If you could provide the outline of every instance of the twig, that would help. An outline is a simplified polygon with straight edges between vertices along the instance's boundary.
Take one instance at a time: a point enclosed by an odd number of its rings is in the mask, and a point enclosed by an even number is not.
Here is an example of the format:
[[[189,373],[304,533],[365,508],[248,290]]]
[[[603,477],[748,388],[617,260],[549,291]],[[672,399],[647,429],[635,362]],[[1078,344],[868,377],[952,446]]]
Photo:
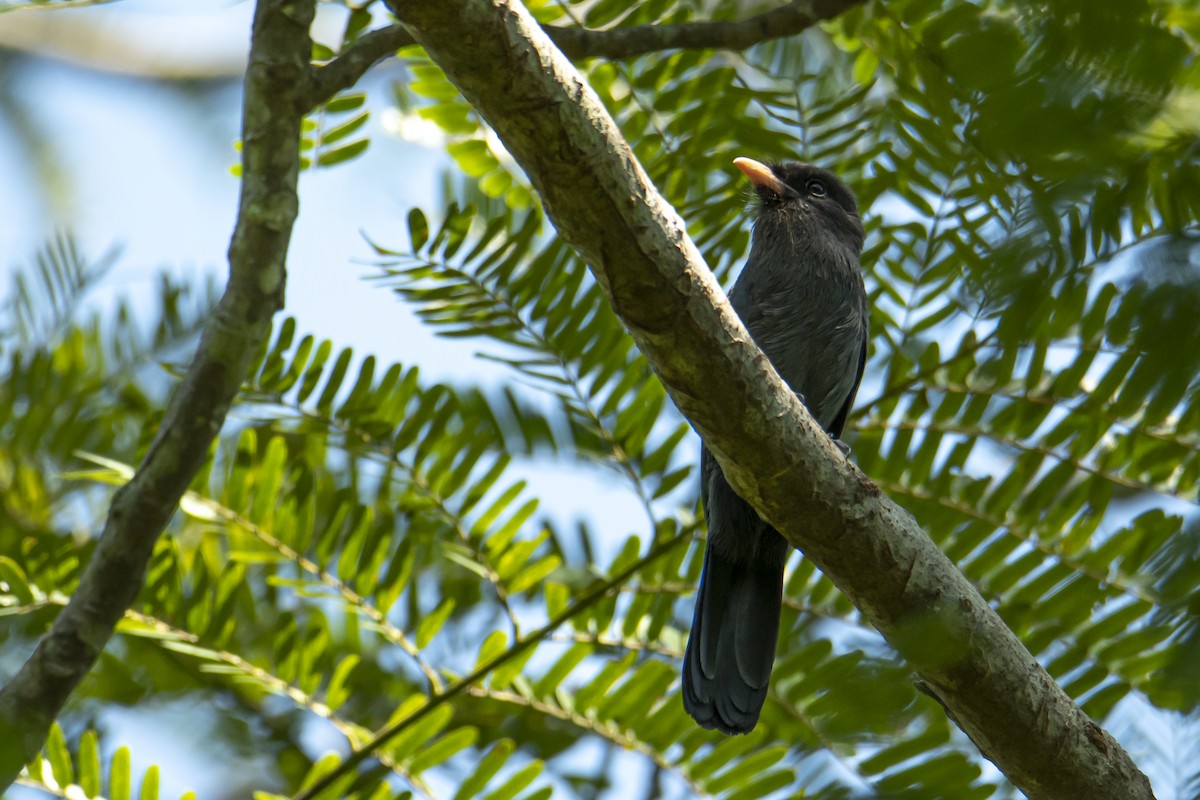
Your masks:
[[[817,23],[835,18],[866,0],[794,0],[780,7],[739,21],[704,21],[669,24],[651,24],[595,30],[578,27],[545,26],[544,30],[566,56],[573,59],[595,58],[622,59],[673,49],[743,49],[765,41],[797,35]],[[336,93],[353,85],[375,64],[404,47],[415,44],[413,37],[403,25],[397,24],[369,32],[344,49],[342,53],[325,65],[314,70],[303,102],[308,110],[333,97]]]

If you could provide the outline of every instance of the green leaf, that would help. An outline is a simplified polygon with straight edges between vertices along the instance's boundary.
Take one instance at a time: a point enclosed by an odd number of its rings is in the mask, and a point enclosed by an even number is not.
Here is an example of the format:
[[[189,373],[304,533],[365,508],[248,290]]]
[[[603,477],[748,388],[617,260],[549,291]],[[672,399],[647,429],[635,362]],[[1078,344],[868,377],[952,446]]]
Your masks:
[[[500,739],[482,759],[472,772],[467,776],[454,795],[453,800],[468,800],[477,797],[494,775],[502,768],[516,748],[516,744],[511,739]]]
[[[496,789],[484,796],[484,800],[510,800],[535,780],[542,770],[542,761],[533,761],[520,769]]]
[[[332,676],[326,689],[326,703],[331,709],[335,710],[343,704],[350,696],[346,684],[351,674],[360,662],[360,657],[356,654],[350,653],[339,662]]]
[[[477,131],[478,125],[472,118],[471,108],[467,105],[462,103],[440,103],[435,105],[422,108],[418,110],[419,116],[436,124],[448,134],[472,134]]]
[[[322,132],[320,140],[323,148],[355,133],[365,125],[370,115],[368,111],[362,111],[350,119]]]
[[[71,758],[62,729],[56,722],[51,727],[45,747],[46,756],[51,766],[52,773],[55,781],[58,785],[64,787],[75,783],[74,771]]]
[[[78,757],[79,773],[79,784],[86,796],[90,798],[99,795],[101,791],[101,765],[97,736],[94,730],[86,730],[81,737]]]
[[[327,167],[348,161],[362,154],[369,147],[369,139],[363,138],[332,149],[323,149],[316,159],[317,166]]]
[[[409,769],[413,774],[418,774],[443,762],[464,749],[473,746],[478,738],[478,730],[472,727],[456,728],[456,730],[442,737],[419,753],[409,764]]]
[[[539,697],[551,697],[564,679],[573,672],[578,665],[593,652],[591,647],[580,642],[571,646],[534,686],[534,694]]]
[[[484,665],[490,662],[504,652],[507,644],[506,636],[504,632],[499,630],[495,630],[488,635],[481,646],[476,660],[474,669],[478,669]]]
[[[325,106],[325,110],[329,113],[345,113],[359,108],[365,103],[366,97],[366,93],[353,93],[341,94],[329,101]]]
[[[423,212],[419,208],[414,208],[409,211],[407,220],[410,243],[413,252],[419,252],[429,239],[429,226],[426,218]]]
[[[481,139],[470,139],[453,143],[447,146],[447,152],[452,156],[463,171],[472,177],[479,177],[490,172],[499,166],[499,162],[491,152],[486,142]]]
[[[449,617],[455,607],[455,599],[446,597],[431,613],[424,616],[417,627],[416,641],[418,649],[425,649]]]
[[[518,655],[507,660],[493,671],[489,680],[491,688],[498,691],[509,688],[517,679],[526,665],[538,650],[534,647],[530,647]]]
[[[566,585],[554,582],[547,582],[544,589],[546,604],[547,615],[552,618],[556,617],[565,610],[570,598],[570,590]]]
[[[157,765],[153,765],[147,769],[143,778],[139,792],[139,800],[158,800],[159,796],[159,770]]]
[[[110,767],[109,786],[109,800],[130,800],[132,793],[130,753],[128,747],[122,747],[114,751]]]
[[[342,759],[338,755],[330,753],[318,760],[311,768],[301,784],[302,789],[311,786],[318,780],[329,774],[340,764]],[[345,797],[345,791],[353,780],[355,776],[351,773],[337,779],[317,796],[323,798]]]
[[[12,595],[18,605],[27,605],[34,602],[34,596],[25,573],[16,562],[5,556],[0,556],[0,588]]]
[[[561,558],[556,555],[549,555],[539,559],[521,571],[509,581],[508,588],[511,594],[519,594],[536,587],[549,575],[561,566]]]
[[[453,709],[447,705],[439,705],[411,725],[387,745],[386,749],[393,759],[403,761],[427,747],[427,743],[439,734],[449,723],[454,713]]]

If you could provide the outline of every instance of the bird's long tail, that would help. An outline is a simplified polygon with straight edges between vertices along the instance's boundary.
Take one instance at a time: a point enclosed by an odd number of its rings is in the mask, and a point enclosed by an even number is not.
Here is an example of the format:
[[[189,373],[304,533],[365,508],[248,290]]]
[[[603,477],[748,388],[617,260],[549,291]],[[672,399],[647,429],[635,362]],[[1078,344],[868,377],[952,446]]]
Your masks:
[[[707,546],[691,631],[684,658],[682,684],[684,709],[703,727],[728,734],[748,732],[754,728],[765,700],[776,648],[780,618],[784,559],[772,559],[746,564],[726,559]]]

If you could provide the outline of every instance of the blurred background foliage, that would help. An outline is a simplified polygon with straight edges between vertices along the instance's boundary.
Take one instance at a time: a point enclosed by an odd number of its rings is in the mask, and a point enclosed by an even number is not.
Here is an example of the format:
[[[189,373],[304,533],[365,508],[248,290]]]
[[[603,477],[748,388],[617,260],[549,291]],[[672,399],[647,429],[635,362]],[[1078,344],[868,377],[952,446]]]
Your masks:
[[[695,472],[698,444],[573,251],[555,237],[526,181],[478,117],[418,48],[408,48],[389,100],[402,115],[436,125],[455,164],[443,207],[411,210],[405,228],[368,232],[379,258],[374,279],[441,335],[474,339],[480,357],[512,368],[503,385],[434,385],[411,366],[383,364],[281,321],[210,460],[161,543],[141,597],[25,783],[51,795],[130,796],[129,755],[90,730],[102,708],[199,698],[219,710],[219,746],[265,758],[258,782],[228,787],[227,796],[294,791],[383,724],[421,710],[369,769],[341,783],[330,797],[631,797],[620,771],[631,757],[648,767],[644,796],[985,798],[1017,795],[931,701],[915,692],[906,668],[826,577],[797,555],[789,567],[780,650],[767,706],[753,735],[728,739],[697,729],[682,712],[677,674],[703,551]],[[869,234],[863,262],[872,305],[871,360],[847,434],[858,465],[919,520],[1066,690],[1128,747],[1163,799],[1198,797],[1197,487],[1200,480],[1200,113],[1200,11],[1190,2],[895,1],[866,3],[805,34],[736,51],[684,51],[578,64],[726,287],[747,253],[749,192],[730,162],[734,156],[812,161],[838,172],[856,189]],[[78,304],[117,253],[88,263],[63,236],[14,278],[2,317],[0,402],[0,642],[27,648],[71,593],[111,495],[148,444],[169,387],[158,365],[181,369],[214,290],[163,280],[157,308],[85,314]],[[528,461],[603,471],[638,497],[645,519],[623,542],[601,542],[587,523],[568,529],[540,513],[537,489],[513,473]],[[602,27],[747,17],[778,2],[539,0],[527,4],[543,23]],[[329,167],[364,152],[362,96],[350,91],[313,116],[303,144],[313,167]],[[371,1],[347,8],[345,37],[313,54],[328,59],[387,16]],[[154,772],[132,780],[145,797],[158,796]]]

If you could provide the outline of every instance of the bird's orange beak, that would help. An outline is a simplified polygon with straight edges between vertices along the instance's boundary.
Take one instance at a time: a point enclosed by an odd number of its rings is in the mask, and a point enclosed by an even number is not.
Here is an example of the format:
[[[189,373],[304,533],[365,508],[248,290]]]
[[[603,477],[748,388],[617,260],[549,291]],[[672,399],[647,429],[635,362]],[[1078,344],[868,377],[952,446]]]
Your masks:
[[[769,167],[762,163],[746,157],[740,157],[733,160],[734,165],[745,174],[752,184],[757,187],[766,189],[778,195],[788,194],[789,189],[774,174]]]

